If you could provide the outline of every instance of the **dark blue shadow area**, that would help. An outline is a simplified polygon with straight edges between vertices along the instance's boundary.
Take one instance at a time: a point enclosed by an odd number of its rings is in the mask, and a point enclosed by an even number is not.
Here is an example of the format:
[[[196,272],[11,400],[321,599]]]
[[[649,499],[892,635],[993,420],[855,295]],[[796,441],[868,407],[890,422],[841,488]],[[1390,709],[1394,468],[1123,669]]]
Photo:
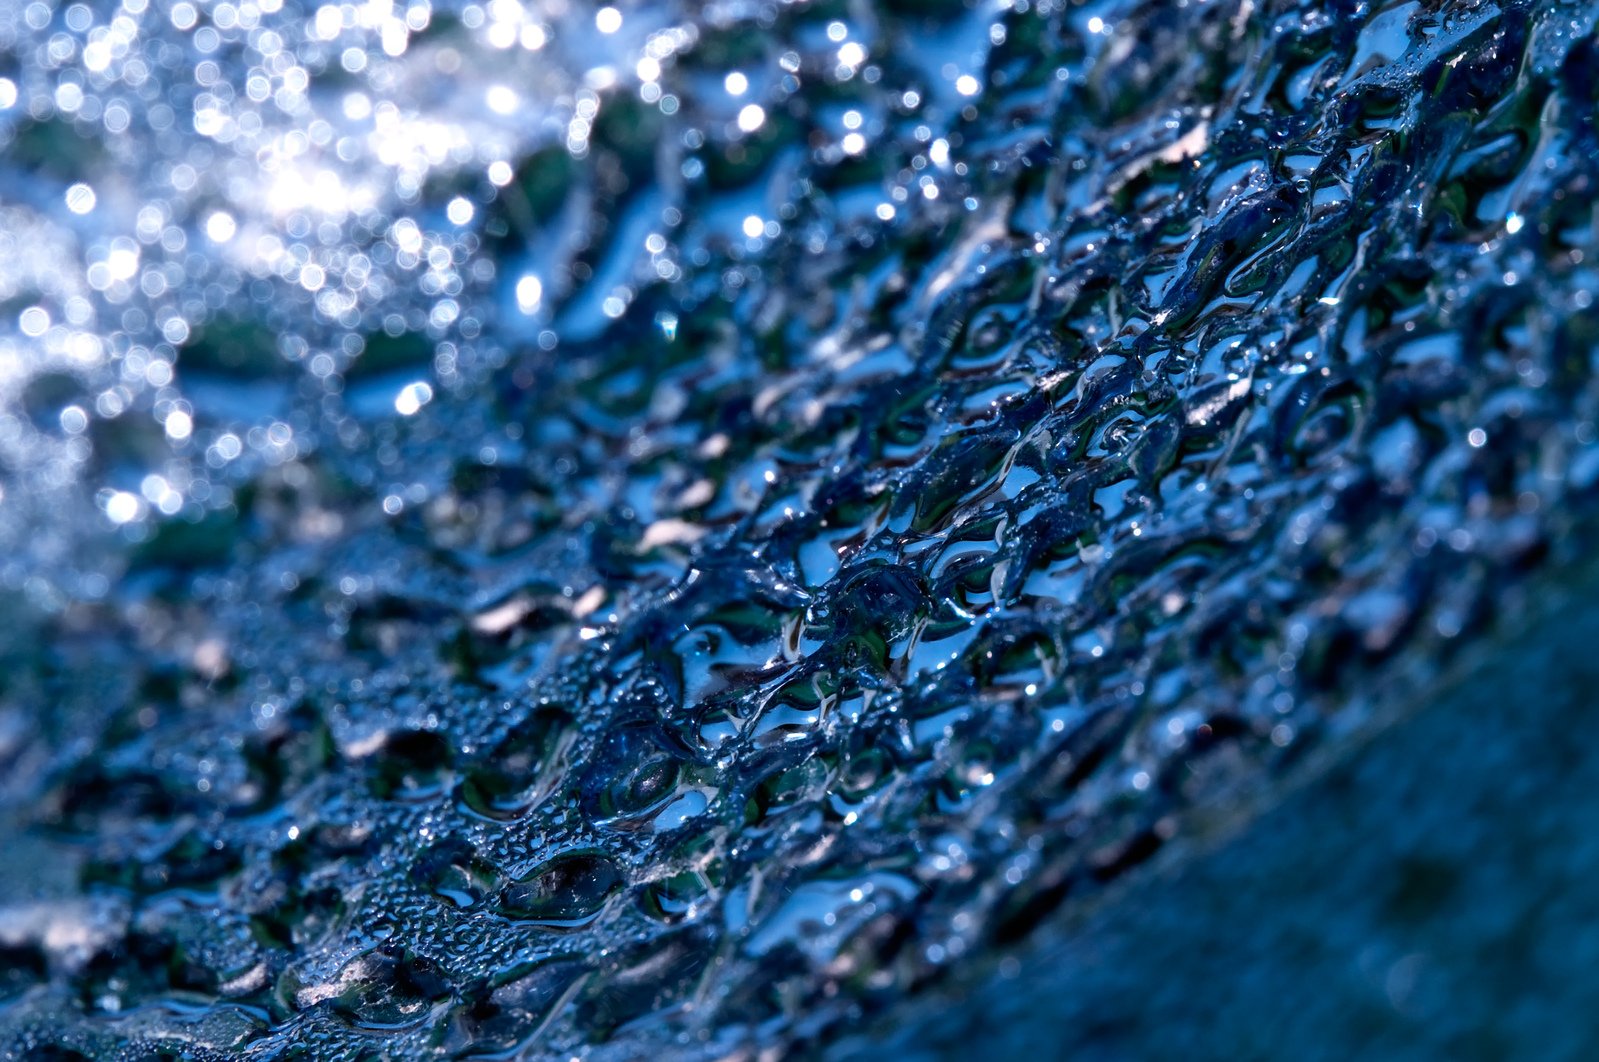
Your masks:
[[[1599,725],[1599,620],[1591,571],[1529,606],[1539,618],[1515,637],[1491,639],[1454,676],[1400,707],[1398,721],[1311,775],[1262,815],[1218,827],[1221,834],[1078,916],[1043,929],[1029,949],[958,994],[911,1005],[879,1042],[850,1040],[832,1058],[966,1059],[977,1046],[1001,1056],[1084,1060],[1165,1059],[1585,1059],[1599,1050],[1592,1016],[1599,1007],[1599,897],[1589,885],[1599,871],[1599,761],[1585,737]]]

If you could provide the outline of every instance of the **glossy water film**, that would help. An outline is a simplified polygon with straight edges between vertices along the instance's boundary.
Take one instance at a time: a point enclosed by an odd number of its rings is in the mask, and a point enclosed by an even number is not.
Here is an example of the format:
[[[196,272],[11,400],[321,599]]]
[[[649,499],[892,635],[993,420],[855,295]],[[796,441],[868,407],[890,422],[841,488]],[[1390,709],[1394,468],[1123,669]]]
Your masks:
[[[754,1058],[815,1051],[929,985],[969,975],[1184,836],[1196,808],[1216,815],[1362,727],[1385,681],[1424,681],[1491,623],[1516,586],[1578,551],[1599,480],[1595,374],[1599,62],[1590,3],[905,1],[591,4],[582,0],[305,4],[297,0],[18,1],[0,7],[0,579],[7,618],[0,698],[0,1051],[27,1058]]]

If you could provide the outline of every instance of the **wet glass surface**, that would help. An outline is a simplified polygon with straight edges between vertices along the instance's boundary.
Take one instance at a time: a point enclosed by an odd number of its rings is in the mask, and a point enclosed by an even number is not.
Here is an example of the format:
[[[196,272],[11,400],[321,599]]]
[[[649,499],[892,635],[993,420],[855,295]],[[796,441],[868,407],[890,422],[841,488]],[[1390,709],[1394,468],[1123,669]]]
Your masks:
[[[1595,378],[1599,58],[1591,4],[987,3],[467,4],[33,0],[0,7],[0,591],[9,620],[0,652],[0,1048],[45,1057],[473,1058],[804,1051],[1028,936],[1179,838],[1187,818],[1359,731],[1383,682],[1423,682],[1492,625],[1509,589],[1582,553],[1599,471]]]

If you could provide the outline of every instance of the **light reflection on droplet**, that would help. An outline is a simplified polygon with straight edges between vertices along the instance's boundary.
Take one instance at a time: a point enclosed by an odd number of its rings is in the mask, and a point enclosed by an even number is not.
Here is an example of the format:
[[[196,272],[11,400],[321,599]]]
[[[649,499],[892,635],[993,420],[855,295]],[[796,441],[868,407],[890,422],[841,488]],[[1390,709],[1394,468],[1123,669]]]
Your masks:
[[[187,439],[191,435],[193,426],[192,418],[189,413],[181,410],[175,410],[169,413],[164,422],[164,429],[167,436],[174,441],[181,441]]]
[[[95,208],[97,200],[96,194],[91,186],[83,183],[78,183],[71,186],[65,194],[65,201],[69,210],[78,215],[87,214]]]
[[[533,275],[525,275],[516,283],[515,294],[519,309],[526,314],[532,313],[538,309],[542,300],[543,286],[539,278]]]
[[[19,326],[24,335],[31,337],[37,337],[43,335],[50,325],[50,314],[40,306],[32,306],[23,310],[19,316]]]
[[[88,423],[87,413],[79,405],[69,405],[62,410],[59,419],[62,429],[69,434],[78,434],[86,430]]]
[[[418,381],[407,385],[395,396],[394,405],[397,412],[404,416],[413,415],[434,398],[431,386],[425,382]]]
[[[209,216],[206,222],[206,232],[209,239],[217,243],[224,243],[232,239],[236,232],[236,223],[233,217],[225,211],[216,211]]]
[[[125,491],[114,491],[104,500],[104,508],[107,516],[112,523],[120,525],[128,523],[136,519],[142,506],[139,498],[133,494]]]
[[[493,85],[485,92],[485,101],[490,109],[501,115],[509,115],[515,112],[518,106],[519,100],[515,91],[504,85]]]
[[[751,133],[761,128],[766,119],[766,113],[763,107],[757,104],[748,104],[740,110],[737,119],[738,128],[745,133]]]

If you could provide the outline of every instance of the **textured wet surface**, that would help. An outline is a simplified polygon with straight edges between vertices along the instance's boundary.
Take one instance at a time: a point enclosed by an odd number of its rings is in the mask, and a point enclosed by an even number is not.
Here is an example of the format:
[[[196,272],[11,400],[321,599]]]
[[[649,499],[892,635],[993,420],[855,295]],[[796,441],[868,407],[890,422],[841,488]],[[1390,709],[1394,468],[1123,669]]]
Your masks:
[[[1206,810],[1361,728],[1373,688],[1421,681],[1488,626],[1507,588],[1577,552],[1599,476],[1595,375],[1599,61],[1591,5],[853,5],[344,7],[126,2],[0,8],[0,572],[11,622],[0,696],[0,1051],[138,1057],[704,1056],[809,1046],[998,950],[1137,867]]]
[[[959,996],[940,990],[896,1012],[887,1043],[851,1035],[829,1055],[840,1058],[963,1059],[977,1046],[998,1057],[1067,1058],[1089,1062],[1132,1059],[1382,1059],[1581,1060],[1595,1055],[1595,895],[1583,886],[1599,863],[1593,824],[1599,817],[1599,762],[1569,735],[1592,731],[1599,713],[1593,643],[1599,624],[1591,569],[1586,578],[1512,599],[1534,623],[1487,651],[1398,716],[1377,738],[1290,789],[1283,801],[1228,839],[1193,852],[1191,829],[1143,875],[1129,876],[1099,903],[1038,931],[1021,952],[995,958],[983,983]]]

